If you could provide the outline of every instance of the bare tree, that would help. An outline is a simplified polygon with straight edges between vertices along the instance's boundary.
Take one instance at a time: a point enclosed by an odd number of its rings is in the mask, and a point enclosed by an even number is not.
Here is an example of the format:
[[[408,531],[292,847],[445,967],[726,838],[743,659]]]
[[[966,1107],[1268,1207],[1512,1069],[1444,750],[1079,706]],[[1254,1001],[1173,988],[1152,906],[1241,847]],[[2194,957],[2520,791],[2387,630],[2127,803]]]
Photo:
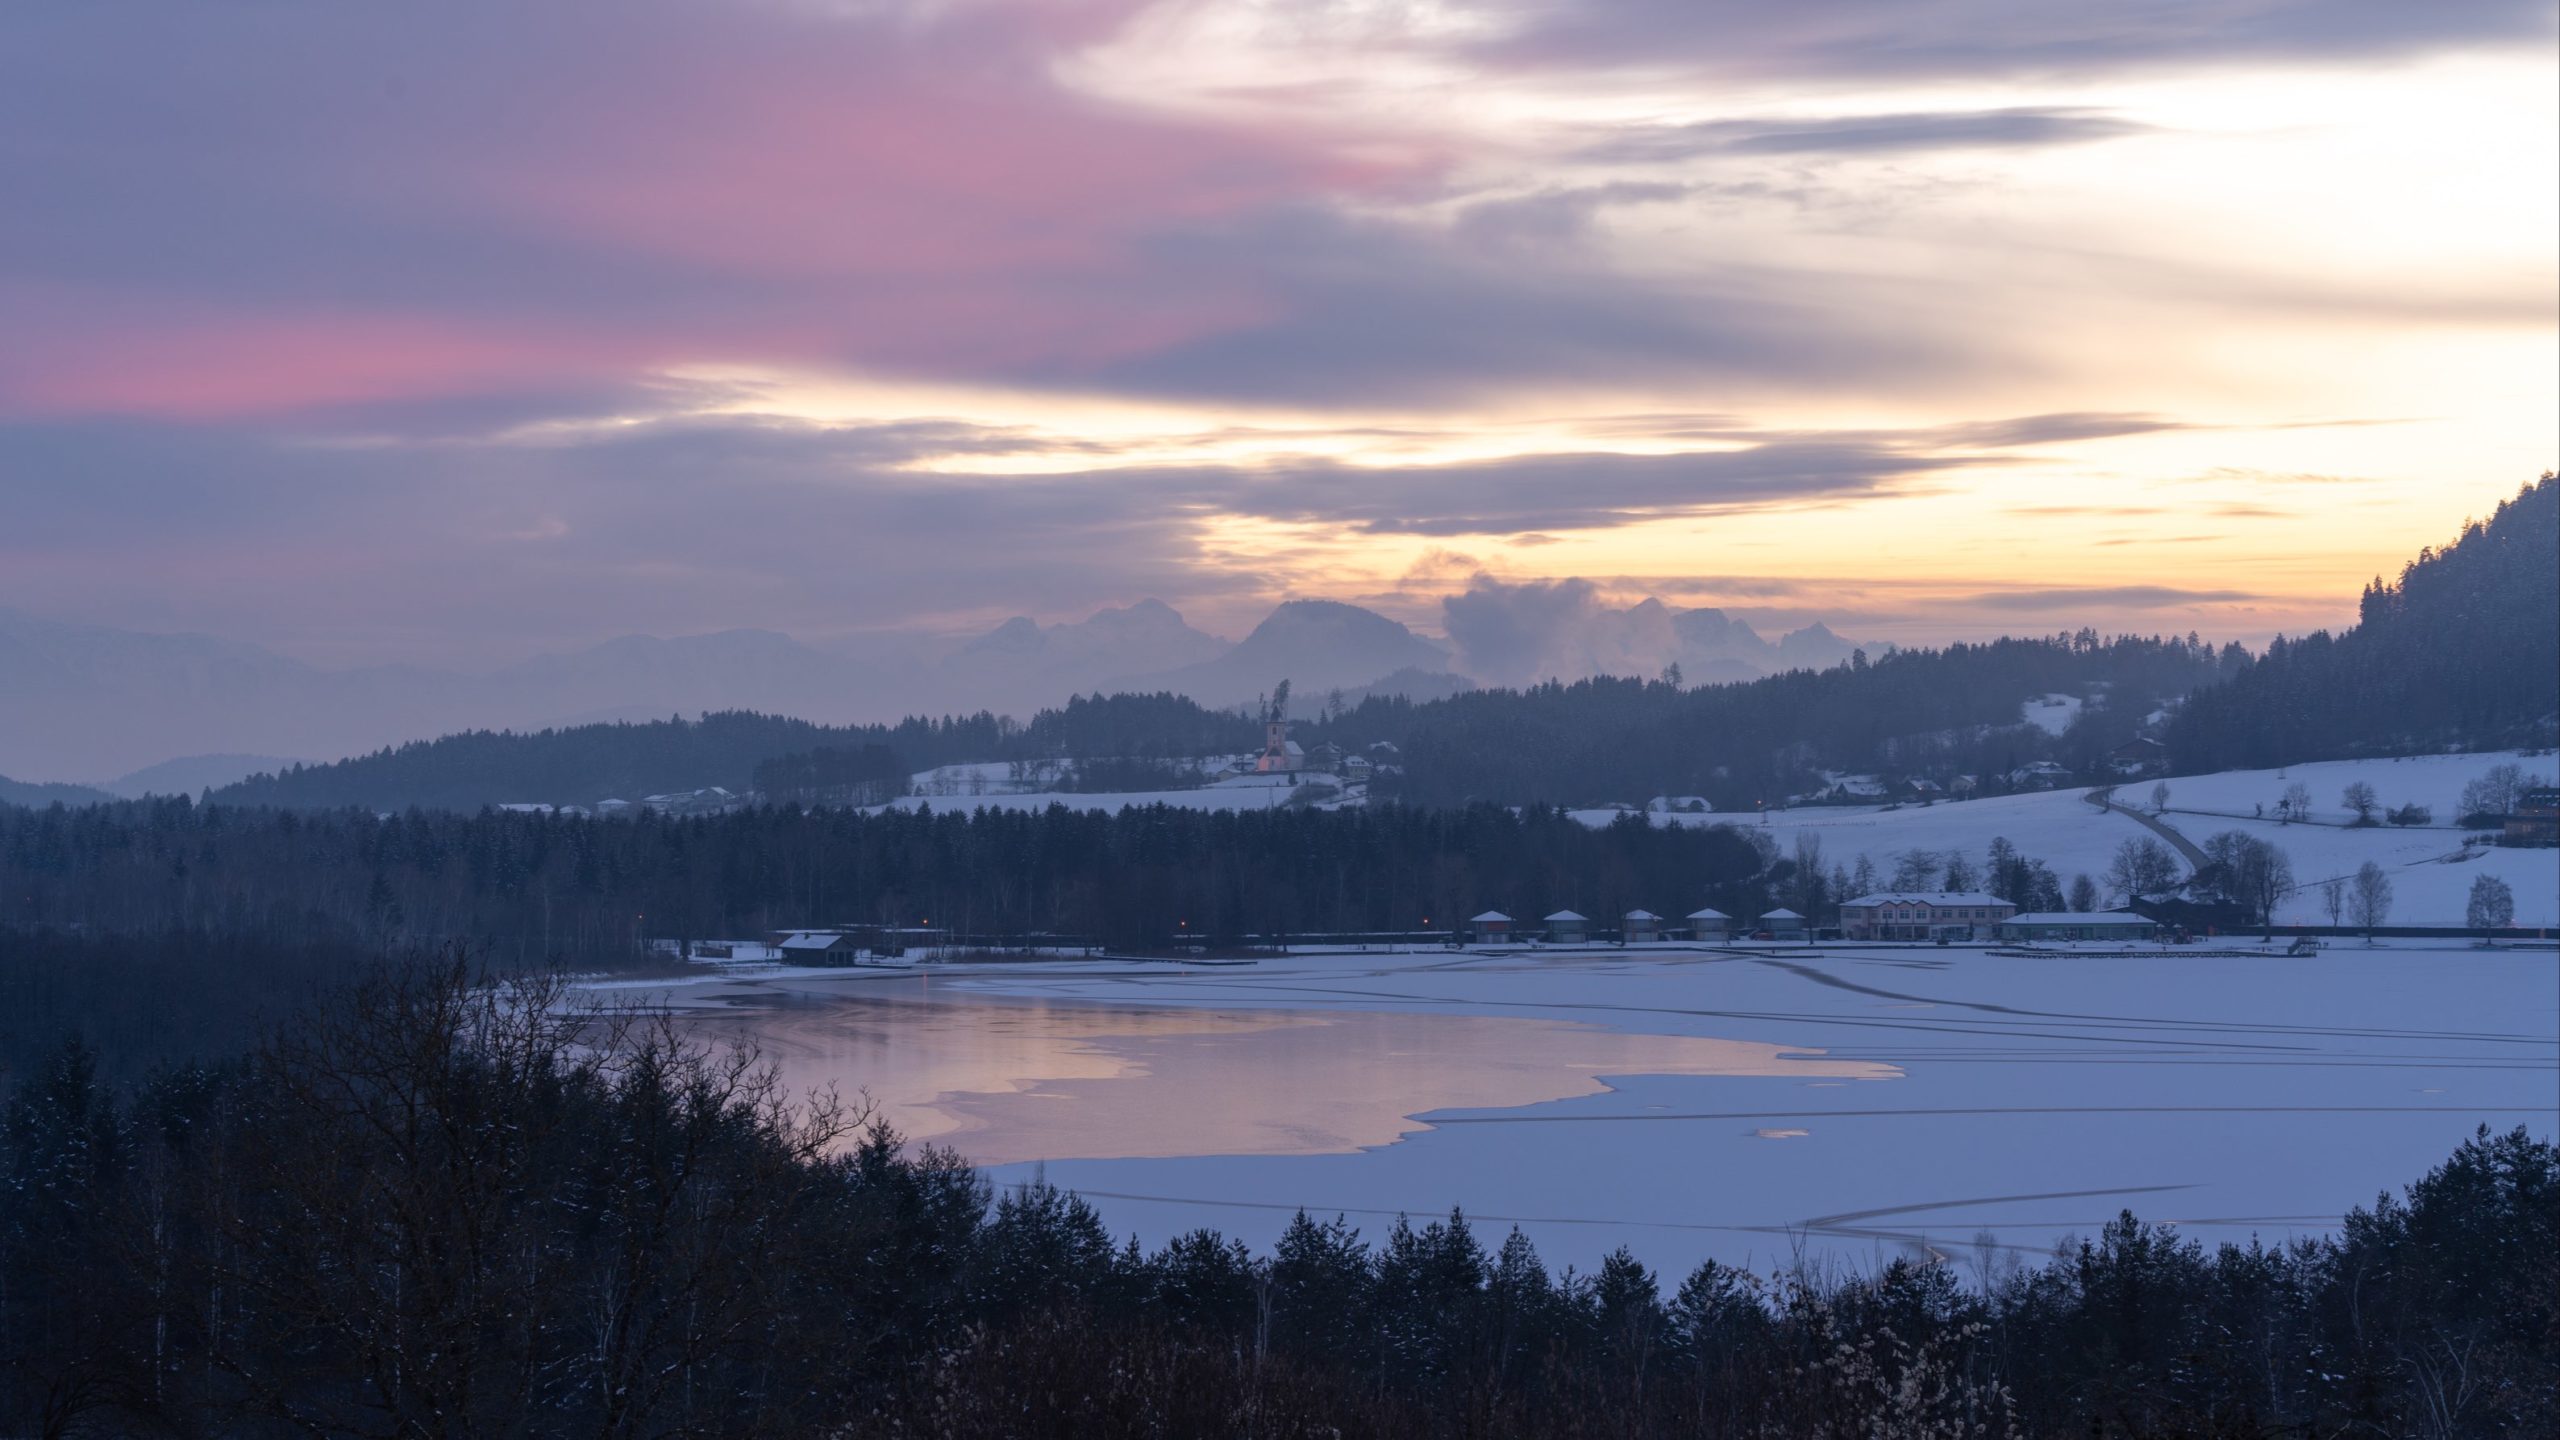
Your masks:
[[[2242,831],[2227,831],[2210,838],[2205,846],[2223,896],[2243,907],[2252,923],[2262,926],[2271,938],[2273,908],[2297,888],[2288,855],[2273,843]]]
[[[2280,797],[2278,811],[2286,823],[2298,820],[2307,820],[2312,802],[2311,792],[2305,782],[2295,781],[2287,786]]]
[[[2342,922],[2345,905],[2345,881],[2341,878],[2334,877],[2321,883],[2320,887],[2324,909],[2331,927],[2338,927]]]
[[[2466,910],[2466,927],[2486,932],[2508,928],[2513,923],[2515,906],[2512,888],[2499,877],[2484,874],[2475,878],[2470,889]]]
[[[1898,854],[1890,888],[1899,891],[1922,891],[1934,889],[1943,864],[1937,851],[1916,849]]]
[[[2106,882],[2122,903],[2128,903],[2167,891],[2178,883],[2179,865],[2176,855],[2156,839],[2144,836],[2127,840],[2119,846],[2105,876]]]
[[[2392,900],[2392,884],[2387,874],[2378,863],[2368,860],[2359,867],[2352,880],[2351,909],[2354,925],[2366,930],[2370,940],[2372,931],[2382,925],[2388,916]]]
[[[2170,787],[2164,781],[2154,784],[2150,793],[2150,806],[2155,815],[2166,811],[2171,795]]]
[[[2345,806],[2356,814],[2358,825],[2372,825],[2374,813],[2379,807],[2379,798],[2373,786],[2363,781],[2355,781],[2346,787],[2342,796]]]

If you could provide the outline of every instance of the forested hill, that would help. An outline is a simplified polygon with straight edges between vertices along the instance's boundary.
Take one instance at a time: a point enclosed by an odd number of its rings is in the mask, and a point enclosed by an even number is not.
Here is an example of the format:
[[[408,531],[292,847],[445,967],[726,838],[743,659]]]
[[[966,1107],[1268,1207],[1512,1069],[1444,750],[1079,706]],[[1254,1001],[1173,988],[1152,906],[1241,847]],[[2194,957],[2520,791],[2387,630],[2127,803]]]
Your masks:
[[[19,782],[0,775],[0,803],[36,807],[59,803],[70,805],[83,805],[107,802],[115,798],[105,792],[81,785],[50,783]]]
[[[894,725],[832,726],[749,712],[712,713],[695,720],[597,724],[529,733],[476,731],[386,749],[361,757],[251,778],[214,793],[223,803],[317,809],[344,807],[474,809],[484,805],[523,802],[569,804],[720,786],[744,793],[752,787],[759,764],[822,750],[849,752],[884,746],[914,770],[967,760],[1135,755],[1161,756],[1247,749],[1259,745],[1260,727],[1231,714],[1208,711],[1179,696],[1160,694],[1083,698],[1038,714],[1028,725],[987,713],[938,719],[910,718]]]
[[[2324,632],[2272,643],[2263,657],[2192,697],[2166,738],[2178,769],[2203,772],[2359,756],[2553,743],[2560,721],[2560,482],[2548,473],[2441,550],[2423,550],[2393,584],[2377,581],[2364,592],[2359,623],[2336,637]]]
[[[2085,630],[2075,635],[1903,651],[1845,666],[1691,689],[1659,681],[1606,678],[1513,691],[1478,691],[1422,704],[1375,698],[1306,736],[1356,746],[1389,739],[1401,749],[1406,773],[1401,799],[1428,805],[1484,800],[1574,804],[1696,793],[1729,810],[1819,787],[1823,769],[1901,776],[1997,775],[2033,761],[2055,758],[2076,772],[2093,771],[2155,711],[2242,659],[2237,646],[2219,654],[2196,638],[2101,638]],[[2049,692],[2096,697],[2058,739],[2020,721],[2024,702]]]

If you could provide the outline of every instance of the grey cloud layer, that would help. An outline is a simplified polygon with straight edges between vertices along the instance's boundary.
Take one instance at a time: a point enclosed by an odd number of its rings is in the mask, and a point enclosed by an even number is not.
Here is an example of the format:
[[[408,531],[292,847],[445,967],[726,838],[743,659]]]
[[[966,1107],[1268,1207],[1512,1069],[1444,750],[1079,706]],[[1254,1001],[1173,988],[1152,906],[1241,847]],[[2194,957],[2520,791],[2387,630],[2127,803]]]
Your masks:
[[[1503,38],[1485,48],[1495,59],[1525,67],[1612,65],[1694,68],[1749,77],[1983,78],[2101,72],[2175,64],[2311,61],[2430,53],[2455,47],[2546,43],[2555,30],[2553,8],[2532,0],[2140,0],[2136,3],[2052,4],[2037,0],[1836,0],[1818,5],[1765,4],[1752,0],[1511,0],[1493,7],[1511,19]]]

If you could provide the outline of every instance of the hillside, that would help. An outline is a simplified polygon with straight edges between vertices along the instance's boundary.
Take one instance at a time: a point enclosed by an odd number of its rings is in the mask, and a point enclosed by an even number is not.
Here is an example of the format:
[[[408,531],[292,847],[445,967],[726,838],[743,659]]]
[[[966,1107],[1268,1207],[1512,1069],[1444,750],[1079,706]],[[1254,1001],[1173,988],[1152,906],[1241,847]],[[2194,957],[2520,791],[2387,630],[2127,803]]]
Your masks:
[[[1021,724],[988,714],[905,720],[894,725],[834,726],[751,712],[720,712],[699,718],[589,724],[530,732],[474,731],[400,746],[330,764],[291,767],[214,791],[221,803],[295,808],[458,809],[513,803],[577,804],[718,786],[745,794],[762,764],[824,749],[853,752],[880,745],[918,769],[971,760],[1187,755],[1244,749],[1259,743],[1260,728],[1232,714],[1206,711],[1182,697],[1158,694],[1079,698]]]
[[[87,805],[110,801],[116,797],[92,787],[68,784],[19,782],[0,775],[0,804],[40,807],[58,803],[68,805]]]
[[[2450,824],[2464,787],[2501,764],[2548,776],[2555,766],[2551,755],[2495,753],[2388,757],[2170,779],[2164,822],[2197,845],[2226,830],[2244,832],[2278,846],[2292,863],[2297,889],[2276,905],[2278,923],[2326,925],[2320,884],[2350,876],[2367,860],[2382,866],[2394,885],[2393,924],[2461,925],[2472,880],[2493,874],[2512,886],[2519,926],[2560,928],[2560,867],[2549,850],[2464,847],[2466,833]],[[1807,839],[1818,844],[1822,867],[1855,872],[1862,858],[1882,883],[1911,852],[1960,856],[1981,873],[1991,841],[2004,838],[2027,859],[2045,863],[2064,885],[2085,874],[2102,886],[2118,847],[2149,834],[2135,819],[2088,804],[2082,788],[1929,806],[1798,808],[1758,817],[1656,815],[1656,825],[1737,823],[1770,839],[1781,855],[1793,857]],[[2370,784],[2385,806],[2422,805],[2439,823],[2417,827],[2354,827],[2342,797],[2347,785]],[[2289,784],[2307,785],[2314,799],[2306,821],[2290,824],[2267,818]],[[1585,823],[1603,825],[1619,819],[1616,811],[1577,812]],[[2118,795],[2125,804],[2147,799],[2146,784]]]
[[[1306,743],[1330,740],[1352,751],[1384,739],[1400,747],[1405,774],[1399,798],[1424,805],[1467,802],[1586,804],[1668,793],[1701,795],[1730,811],[1821,787],[1825,770],[1871,772],[1886,776],[1975,774],[1996,790],[1998,775],[2049,758],[2087,773],[2155,711],[2218,673],[2226,657],[2187,640],[2126,637],[2106,641],[2084,634],[1905,651],[1818,672],[1804,669],[1752,681],[1687,688],[1656,681],[1608,678],[1511,690],[1476,691],[1422,704],[1374,698],[1331,722],[1301,728]],[[2060,736],[2021,718],[2028,699],[2051,694],[2093,697]]]
[[[2377,581],[2364,592],[2358,624],[2336,636],[2323,632],[2272,643],[2260,659],[2193,697],[2165,736],[2178,770],[2201,772],[2357,756],[2552,742],[2560,725],[2560,514],[2560,482],[2547,474],[2440,550],[2423,550],[2392,584]]]

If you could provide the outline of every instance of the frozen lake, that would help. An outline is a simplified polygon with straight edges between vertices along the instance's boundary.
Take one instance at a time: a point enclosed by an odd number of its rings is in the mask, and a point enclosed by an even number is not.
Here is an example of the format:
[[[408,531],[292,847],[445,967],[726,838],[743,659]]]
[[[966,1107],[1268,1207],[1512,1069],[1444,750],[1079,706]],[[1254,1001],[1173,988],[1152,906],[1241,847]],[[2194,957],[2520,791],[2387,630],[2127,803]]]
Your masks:
[[[1421,1218],[1458,1206],[1497,1231],[1518,1223],[1551,1261],[1587,1267],[1620,1242],[1673,1278],[1706,1256],[1767,1267],[1801,1252],[1862,1267],[1919,1247],[1964,1258],[2043,1250],[2128,1208],[2211,1241],[2327,1230],[2346,1208],[2417,1177],[2480,1123],[2552,1136],[2560,1107],[2560,959],[2551,952],[2340,945],[2318,956],[2008,958],[1966,948],[1771,947],[1758,955],[1665,948],[1536,954],[1305,955],[1222,968],[1095,962],[949,966],[914,972],[796,972],[704,982],[671,992],[702,1034],[753,1037],[796,1085],[867,1091],[909,1135],[953,1145],[1004,1184],[1043,1172],[1148,1244],[1206,1225],[1266,1248],[1296,1209],[1347,1216],[1375,1239],[1400,1211]]]

